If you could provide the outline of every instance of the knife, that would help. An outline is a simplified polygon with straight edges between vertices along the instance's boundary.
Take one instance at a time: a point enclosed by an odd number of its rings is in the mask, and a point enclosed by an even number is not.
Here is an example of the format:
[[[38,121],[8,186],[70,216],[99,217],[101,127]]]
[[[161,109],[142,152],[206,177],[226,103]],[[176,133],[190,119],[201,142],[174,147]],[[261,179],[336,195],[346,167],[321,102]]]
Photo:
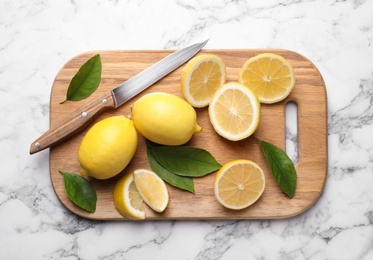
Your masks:
[[[167,56],[138,74],[124,82],[115,88],[102,95],[86,104],[60,121],[57,125],[46,132],[31,144],[30,149],[30,154],[36,153],[52,146],[62,141],[75,134],[87,126],[90,121],[98,114],[108,109],[113,109],[122,105],[133,97],[173,71],[190,59],[204,47],[208,40],[201,43],[197,43],[177,51]]]

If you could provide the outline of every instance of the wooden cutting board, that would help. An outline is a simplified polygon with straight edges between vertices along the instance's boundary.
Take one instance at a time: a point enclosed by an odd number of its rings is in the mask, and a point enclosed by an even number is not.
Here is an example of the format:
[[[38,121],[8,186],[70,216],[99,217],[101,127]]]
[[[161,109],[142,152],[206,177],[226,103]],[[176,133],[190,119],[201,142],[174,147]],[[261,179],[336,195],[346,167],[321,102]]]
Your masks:
[[[249,57],[265,52],[272,52],[283,56],[293,65],[296,77],[296,85],[288,98],[280,103],[269,105],[262,105],[262,116],[260,125],[255,134],[258,138],[272,143],[285,150],[285,105],[291,101],[297,103],[298,115],[298,161],[296,165],[298,180],[294,198],[290,199],[280,190],[271,173],[258,143],[252,138],[236,142],[225,140],[217,135],[210,124],[206,108],[196,109],[199,124],[203,130],[195,135],[186,145],[202,148],[209,151],[221,165],[236,159],[249,159],[258,163],[266,174],[266,187],[262,196],[256,203],[244,210],[236,211],[225,209],[216,201],[213,191],[213,183],[216,172],[194,180],[196,195],[180,190],[168,185],[170,200],[167,209],[162,213],[157,213],[148,208],[146,210],[146,219],[153,220],[186,219],[271,219],[292,217],[305,211],[315,203],[321,194],[325,183],[327,172],[327,100],[325,84],[320,73],[313,63],[302,55],[291,51],[278,49],[238,49],[236,50],[204,50],[199,53],[211,53],[219,55],[227,65],[227,82],[237,81],[240,68]],[[50,124],[52,128],[58,121],[84,104],[116,86],[172,52],[168,50],[136,51],[94,51],[81,54],[68,61],[58,73],[53,84],[50,103]],[[138,168],[151,169],[147,161],[144,137],[139,134],[138,149],[132,161],[120,175],[109,180],[102,181],[90,179],[97,192],[97,209],[95,213],[88,213],[74,205],[66,195],[62,176],[58,170],[79,173],[79,163],[77,157],[78,147],[88,128],[59,145],[50,149],[50,170],[51,180],[55,191],[62,204],[74,213],[85,218],[103,220],[126,220],[117,211],[113,203],[112,193],[115,183],[121,176]],[[82,101],[61,103],[65,98],[69,82],[84,62],[97,53],[101,54],[102,64],[102,79],[98,90],[90,97]],[[100,115],[91,125],[100,120],[113,115],[130,115],[130,106],[135,100],[148,93],[159,91],[170,93],[183,97],[180,85],[182,66],[116,110],[110,110]]]

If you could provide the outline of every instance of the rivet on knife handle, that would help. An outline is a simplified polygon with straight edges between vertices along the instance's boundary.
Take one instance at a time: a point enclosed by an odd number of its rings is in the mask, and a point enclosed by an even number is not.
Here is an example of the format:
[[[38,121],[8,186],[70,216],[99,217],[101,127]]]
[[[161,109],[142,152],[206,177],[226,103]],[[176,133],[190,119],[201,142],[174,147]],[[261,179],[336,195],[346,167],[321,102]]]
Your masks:
[[[115,107],[114,100],[112,96],[111,92],[109,92],[91,101],[74,112],[67,117],[63,120],[57,123],[57,125],[50,129],[46,132],[40,137],[31,144],[30,149],[30,155],[40,151],[45,149],[69,137],[84,127],[98,114],[102,112],[107,109]]]

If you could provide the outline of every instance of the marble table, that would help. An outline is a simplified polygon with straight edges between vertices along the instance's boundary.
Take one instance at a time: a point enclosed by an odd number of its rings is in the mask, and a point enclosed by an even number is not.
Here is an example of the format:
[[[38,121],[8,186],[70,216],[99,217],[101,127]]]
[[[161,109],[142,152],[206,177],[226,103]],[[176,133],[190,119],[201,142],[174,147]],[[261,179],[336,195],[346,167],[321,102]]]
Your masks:
[[[373,259],[373,23],[373,1],[363,0],[346,1],[328,0],[213,1],[169,1],[91,0],[49,1],[1,0],[0,5],[0,194],[0,259],[366,259]],[[328,172],[324,192],[314,206],[302,214],[288,219],[266,220],[186,221],[115,222],[93,221],[78,217],[66,209],[55,195],[49,176],[49,149],[29,156],[29,144],[49,128],[49,98],[55,75],[68,60],[80,53],[93,50],[176,49],[210,38],[207,48],[283,48],[298,52],[310,59],[319,69],[325,81],[328,95]]]

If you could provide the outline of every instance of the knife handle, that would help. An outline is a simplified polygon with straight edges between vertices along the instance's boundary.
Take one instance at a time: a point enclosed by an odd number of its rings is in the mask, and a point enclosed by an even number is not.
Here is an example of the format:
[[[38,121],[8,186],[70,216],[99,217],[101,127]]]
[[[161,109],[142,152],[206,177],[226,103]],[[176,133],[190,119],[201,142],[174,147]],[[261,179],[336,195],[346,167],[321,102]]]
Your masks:
[[[41,136],[31,144],[30,149],[30,154],[33,154],[52,146],[57,143],[75,134],[87,126],[90,121],[97,115],[105,110],[115,107],[114,99],[110,91],[103,95],[91,101],[66,117],[59,122],[54,127],[50,129]]]

